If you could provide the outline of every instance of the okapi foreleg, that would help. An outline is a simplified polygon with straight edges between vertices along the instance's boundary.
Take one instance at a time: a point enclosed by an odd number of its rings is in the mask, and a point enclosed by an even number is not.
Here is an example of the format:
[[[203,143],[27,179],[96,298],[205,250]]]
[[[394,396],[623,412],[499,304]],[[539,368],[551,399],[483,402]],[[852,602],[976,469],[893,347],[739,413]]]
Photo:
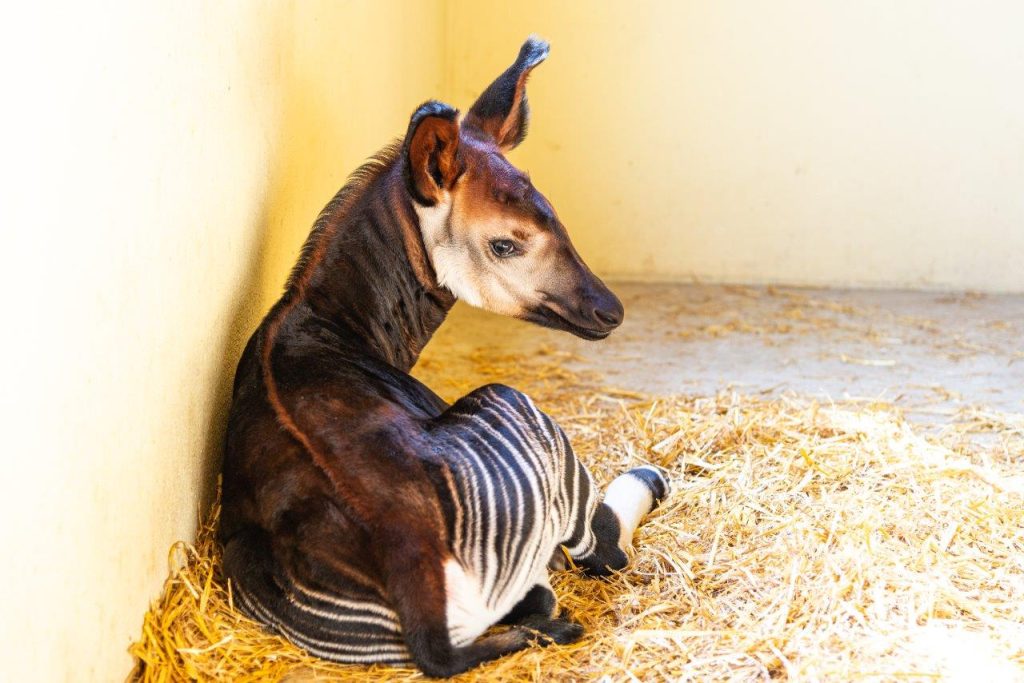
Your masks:
[[[589,575],[602,576],[624,568],[628,562],[626,551],[632,543],[632,538],[642,519],[654,509],[669,492],[668,479],[656,468],[649,465],[632,469],[613,480],[593,515],[591,526],[596,543],[590,551],[578,557],[573,557]]]
[[[642,519],[657,507],[668,493],[667,479],[656,468],[649,466],[643,466],[632,469],[613,480],[605,493],[604,502],[611,510],[618,522],[619,530],[617,545],[624,552],[631,546],[633,536]]]

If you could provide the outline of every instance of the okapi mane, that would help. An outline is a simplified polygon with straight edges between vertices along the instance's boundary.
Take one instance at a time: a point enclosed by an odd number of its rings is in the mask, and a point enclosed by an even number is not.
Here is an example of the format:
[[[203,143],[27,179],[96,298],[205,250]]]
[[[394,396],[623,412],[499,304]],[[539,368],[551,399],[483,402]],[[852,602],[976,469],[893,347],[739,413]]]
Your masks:
[[[295,305],[301,300],[313,272],[324,255],[334,234],[345,227],[349,214],[369,188],[394,162],[400,151],[400,140],[385,147],[371,157],[353,172],[346,183],[327,204],[318,216],[287,282],[284,295],[272,309],[265,319],[260,351],[260,367],[267,398],[278,424],[294,438],[309,454],[313,462],[335,489],[352,506],[359,517],[365,519],[369,516],[358,506],[358,502],[365,499],[365,493],[359,489],[357,480],[347,482],[341,479],[333,469],[324,454],[317,449],[308,435],[298,425],[282,401],[273,373],[271,356],[281,324]]]
[[[285,286],[285,292],[289,293],[304,286],[304,277],[316,259],[316,255],[323,242],[330,237],[329,232],[343,222],[348,211],[359,197],[399,156],[404,141],[396,139],[377,152],[351,173],[342,187],[320,212],[300,251],[298,259],[291,271]]]

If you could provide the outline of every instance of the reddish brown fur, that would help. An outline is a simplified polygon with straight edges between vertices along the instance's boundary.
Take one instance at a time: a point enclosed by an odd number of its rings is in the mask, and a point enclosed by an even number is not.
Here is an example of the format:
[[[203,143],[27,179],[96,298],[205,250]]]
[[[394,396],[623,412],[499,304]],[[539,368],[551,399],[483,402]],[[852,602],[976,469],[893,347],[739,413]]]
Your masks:
[[[278,586],[295,580],[329,594],[381,601],[397,611],[406,643],[415,662],[428,674],[449,675],[528,644],[531,633],[521,628],[459,648],[452,647],[447,632],[444,563],[450,556],[445,510],[453,490],[451,475],[436,456],[430,431],[445,420],[446,403],[407,373],[455,299],[439,284],[415,209],[458,197],[458,221],[475,240],[472,225],[515,224],[511,234],[523,242],[541,240],[536,248],[561,275],[560,305],[575,322],[558,322],[553,313],[537,312],[537,321],[581,334],[587,324],[606,332],[621,320],[621,306],[580,260],[547,200],[501,155],[500,142],[473,125],[471,116],[460,128],[452,109],[430,102],[416,111],[403,147],[386,153],[326,207],[287,290],[250,340],[237,369],[223,471],[223,509],[220,536],[225,546],[225,573],[261,601],[284,623],[291,608]],[[512,102],[478,102],[473,109],[507,112],[498,129],[504,142],[521,137],[525,79],[535,60],[515,77],[515,92],[490,88]],[[588,319],[601,304],[614,321]],[[534,628],[558,627],[547,615]]]

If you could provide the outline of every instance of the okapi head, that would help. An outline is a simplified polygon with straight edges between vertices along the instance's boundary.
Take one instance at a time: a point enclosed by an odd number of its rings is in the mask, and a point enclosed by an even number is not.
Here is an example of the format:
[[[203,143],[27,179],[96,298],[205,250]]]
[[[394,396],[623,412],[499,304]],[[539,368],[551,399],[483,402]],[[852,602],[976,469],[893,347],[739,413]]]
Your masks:
[[[603,339],[623,321],[623,308],[617,297],[592,273],[576,251],[551,204],[532,184],[528,175],[511,164],[503,155],[525,139],[529,114],[525,87],[529,74],[549,53],[548,43],[532,37],[524,43],[515,62],[486,89],[460,123],[456,109],[435,101],[425,103],[412,116],[402,151],[406,183],[415,203],[424,245],[439,284],[470,305],[570,332],[588,340]]]

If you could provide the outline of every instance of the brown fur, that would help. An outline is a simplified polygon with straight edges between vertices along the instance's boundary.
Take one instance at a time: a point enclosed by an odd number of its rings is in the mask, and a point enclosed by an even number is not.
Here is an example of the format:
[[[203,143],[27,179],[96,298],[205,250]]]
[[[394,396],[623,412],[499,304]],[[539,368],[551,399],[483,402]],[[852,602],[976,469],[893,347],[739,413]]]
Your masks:
[[[220,537],[225,546],[225,573],[259,600],[283,624],[294,610],[278,586],[297,581],[329,594],[382,601],[398,613],[405,642],[414,661],[429,675],[450,675],[528,644],[532,631],[519,627],[461,648],[452,647],[447,631],[444,562],[450,557],[446,508],[453,490],[450,474],[436,456],[430,431],[445,420],[446,403],[407,373],[455,300],[438,279],[436,244],[427,241],[416,212],[452,205],[444,231],[483,264],[476,275],[513,289],[518,279],[501,273],[486,241],[507,234],[530,248],[516,266],[532,292],[519,288],[516,315],[593,338],[605,334],[621,320],[621,305],[580,260],[548,201],[500,153],[507,136],[522,138],[526,73],[537,63],[535,44],[515,79],[516,89],[490,87],[473,110],[507,112],[497,129],[501,142],[471,122],[461,127],[452,108],[429,102],[415,112],[402,148],[389,148],[357,173],[320,215],[285,292],[251,339],[238,365],[223,468],[223,507]],[[557,634],[565,623],[534,615],[530,628]],[[510,102],[482,101],[498,95],[512,97]]]

